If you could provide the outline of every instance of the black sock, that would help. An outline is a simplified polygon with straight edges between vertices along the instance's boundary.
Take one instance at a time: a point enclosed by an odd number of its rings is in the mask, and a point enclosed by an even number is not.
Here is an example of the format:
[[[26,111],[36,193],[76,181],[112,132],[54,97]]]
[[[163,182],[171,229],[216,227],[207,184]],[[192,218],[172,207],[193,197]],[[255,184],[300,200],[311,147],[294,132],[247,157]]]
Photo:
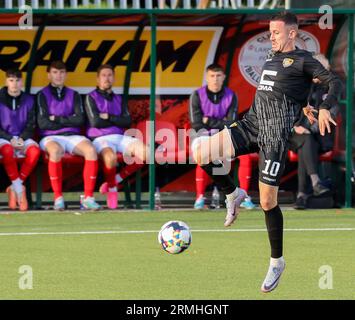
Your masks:
[[[220,162],[216,164],[212,162],[206,165],[201,165],[201,167],[211,178],[216,184],[219,190],[221,190],[225,195],[233,193],[235,191],[236,187],[231,177],[226,171],[222,163]],[[214,169],[218,173],[225,173],[223,174],[214,174]]]
[[[283,216],[280,208],[277,204],[277,206],[270,210],[264,210],[265,216],[265,220],[268,233],[269,240],[271,248],[271,258],[278,258],[282,256],[283,244]]]

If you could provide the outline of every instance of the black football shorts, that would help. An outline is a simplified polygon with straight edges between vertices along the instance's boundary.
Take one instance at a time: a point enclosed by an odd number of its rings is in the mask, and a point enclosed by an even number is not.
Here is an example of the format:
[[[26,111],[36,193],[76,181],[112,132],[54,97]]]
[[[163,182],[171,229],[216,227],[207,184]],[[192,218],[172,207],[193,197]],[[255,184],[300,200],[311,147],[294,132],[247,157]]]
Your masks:
[[[235,151],[235,156],[258,152],[259,156],[259,161],[258,165],[259,171],[259,180],[267,185],[278,186],[284,170],[287,153],[287,142],[272,146],[271,150],[267,150],[263,148],[260,149],[257,142],[258,130],[256,126],[251,124],[246,119],[242,119],[231,124],[225,127],[231,131],[229,131]]]

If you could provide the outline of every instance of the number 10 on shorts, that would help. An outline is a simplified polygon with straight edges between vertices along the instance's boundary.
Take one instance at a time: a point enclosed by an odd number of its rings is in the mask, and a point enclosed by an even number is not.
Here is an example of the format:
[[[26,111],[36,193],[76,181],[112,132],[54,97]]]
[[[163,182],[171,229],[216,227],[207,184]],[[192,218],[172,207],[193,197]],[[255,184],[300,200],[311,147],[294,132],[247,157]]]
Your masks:
[[[262,173],[269,175],[273,177],[276,177],[279,171],[280,167],[280,162],[275,162],[277,161],[272,162],[271,160],[265,160],[266,165],[264,170],[262,170]]]

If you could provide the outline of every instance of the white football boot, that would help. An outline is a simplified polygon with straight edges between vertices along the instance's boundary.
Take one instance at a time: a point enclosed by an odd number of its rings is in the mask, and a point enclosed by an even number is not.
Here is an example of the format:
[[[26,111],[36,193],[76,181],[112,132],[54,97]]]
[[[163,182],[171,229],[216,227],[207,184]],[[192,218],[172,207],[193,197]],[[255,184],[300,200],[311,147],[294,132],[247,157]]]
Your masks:
[[[276,261],[278,262],[274,262],[270,261],[270,265],[267,274],[261,287],[261,291],[265,293],[269,292],[275,289],[277,286],[280,280],[280,278],[285,268],[285,261],[283,257],[281,257]]]
[[[233,200],[230,200],[226,199],[225,201],[227,210],[227,214],[225,218],[224,226],[227,227],[231,226],[237,218],[239,211],[240,204],[244,201],[247,196],[247,194],[243,189],[237,188],[238,192],[236,196]]]

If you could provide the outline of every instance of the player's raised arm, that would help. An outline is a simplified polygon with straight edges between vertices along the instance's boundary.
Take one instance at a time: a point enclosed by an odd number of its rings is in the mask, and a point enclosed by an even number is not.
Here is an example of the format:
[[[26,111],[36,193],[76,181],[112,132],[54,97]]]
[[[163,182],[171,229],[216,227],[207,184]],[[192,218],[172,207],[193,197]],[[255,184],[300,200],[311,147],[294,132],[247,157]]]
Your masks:
[[[325,84],[329,87],[328,93],[326,98],[319,107],[319,113],[318,118],[320,134],[324,136],[325,132],[331,132],[331,127],[330,123],[336,124],[335,119],[332,118],[329,109],[336,104],[339,96],[340,96],[342,88],[342,84],[339,78],[333,73],[328,70],[315,58],[310,55],[305,57],[304,64],[304,71],[308,74],[313,78],[319,79],[319,81]]]

